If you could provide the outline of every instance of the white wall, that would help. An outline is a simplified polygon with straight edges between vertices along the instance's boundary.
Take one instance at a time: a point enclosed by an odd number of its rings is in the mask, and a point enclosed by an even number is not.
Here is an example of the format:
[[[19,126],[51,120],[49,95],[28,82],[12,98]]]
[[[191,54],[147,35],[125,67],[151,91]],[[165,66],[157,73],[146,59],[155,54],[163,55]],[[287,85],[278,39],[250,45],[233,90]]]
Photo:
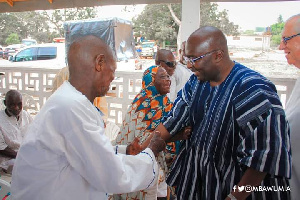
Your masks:
[[[254,49],[259,49],[266,50],[270,49],[270,36],[262,36],[258,35],[260,36],[227,36],[227,42],[229,47],[243,48]]]

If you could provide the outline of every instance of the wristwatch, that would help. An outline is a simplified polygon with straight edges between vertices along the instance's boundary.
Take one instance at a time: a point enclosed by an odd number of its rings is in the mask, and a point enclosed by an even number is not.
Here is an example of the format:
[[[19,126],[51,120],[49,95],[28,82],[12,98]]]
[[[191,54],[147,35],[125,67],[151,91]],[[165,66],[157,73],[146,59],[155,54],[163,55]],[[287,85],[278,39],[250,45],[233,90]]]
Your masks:
[[[228,193],[228,197],[232,200],[237,200],[235,196],[234,196],[230,193],[229,195]]]

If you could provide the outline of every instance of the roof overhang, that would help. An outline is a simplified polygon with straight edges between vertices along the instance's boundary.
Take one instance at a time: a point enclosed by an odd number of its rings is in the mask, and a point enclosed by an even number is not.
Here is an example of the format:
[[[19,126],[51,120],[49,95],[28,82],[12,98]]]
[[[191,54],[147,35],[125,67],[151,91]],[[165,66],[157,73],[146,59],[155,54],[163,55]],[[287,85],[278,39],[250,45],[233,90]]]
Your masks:
[[[61,8],[87,7],[99,6],[112,5],[124,5],[147,4],[171,3],[181,3],[183,0],[0,0],[0,13],[9,12],[18,12],[38,10],[63,9]],[[267,2],[284,1],[288,1],[286,0],[231,0],[200,0],[203,2]],[[291,1],[298,1],[296,0],[288,0]]]

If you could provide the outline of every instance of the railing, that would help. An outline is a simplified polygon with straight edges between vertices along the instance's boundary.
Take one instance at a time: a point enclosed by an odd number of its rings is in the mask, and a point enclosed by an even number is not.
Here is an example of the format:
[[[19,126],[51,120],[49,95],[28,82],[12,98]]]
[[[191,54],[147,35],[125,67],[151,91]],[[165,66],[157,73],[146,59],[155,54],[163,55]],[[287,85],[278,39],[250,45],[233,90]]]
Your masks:
[[[60,70],[54,69],[26,68],[5,68],[1,67],[0,70],[4,75],[0,75],[0,93],[4,93],[11,89],[15,89],[21,92],[32,96],[36,104],[30,108],[35,107],[37,113],[52,93],[51,92],[54,79],[56,74]],[[109,112],[108,120],[120,125],[125,114],[134,97],[141,90],[141,84],[142,72],[140,71],[129,72],[117,71],[115,75],[116,79],[111,84],[110,89],[107,95],[108,108]],[[296,78],[269,78],[276,86],[284,108],[288,99],[295,84]]]
[[[136,95],[141,89],[143,72],[125,72],[121,71],[123,72],[116,72],[115,76],[117,77],[111,84],[110,89],[107,95],[108,109],[109,113],[108,116],[108,120],[113,122],[118,125],[121,125],[122,121],[123,118],[129,106]]]
[[[20,91],[22,93],[27,94],[33,97],[36,103],[37,104],[33,105],[37,111],[41,108],[48,98],[50,97],[54,78],[57,73],[60,69],[54,69],[32,68],[28,68],[4,67],[0,67],[0,73],[4,74],[0,76],[0,93],[2,94],[8,91],[8,90],[13,89]]]

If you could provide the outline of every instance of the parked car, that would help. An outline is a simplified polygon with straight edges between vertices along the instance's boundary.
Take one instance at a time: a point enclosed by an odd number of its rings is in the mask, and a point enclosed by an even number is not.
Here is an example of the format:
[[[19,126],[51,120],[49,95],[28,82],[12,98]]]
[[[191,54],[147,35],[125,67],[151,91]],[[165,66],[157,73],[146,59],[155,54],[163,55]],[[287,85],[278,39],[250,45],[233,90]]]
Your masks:
[[[12,44],[14,45],[10,45],[5,48],[3,52],[3,57],[4,59],[8,59],[9,57],[10,56],[11,56],[17,52],[25,46],[22,44]]]
[[[17,53],[10,57],[9,60],[15,66],[25,66],[38,67],[45,68],[43,67],[52,68],[61,68],[65,66],[66,66],[65,61],[65,44],[63,43],[50,43],[46,44],[32,45],[24,48]]]

